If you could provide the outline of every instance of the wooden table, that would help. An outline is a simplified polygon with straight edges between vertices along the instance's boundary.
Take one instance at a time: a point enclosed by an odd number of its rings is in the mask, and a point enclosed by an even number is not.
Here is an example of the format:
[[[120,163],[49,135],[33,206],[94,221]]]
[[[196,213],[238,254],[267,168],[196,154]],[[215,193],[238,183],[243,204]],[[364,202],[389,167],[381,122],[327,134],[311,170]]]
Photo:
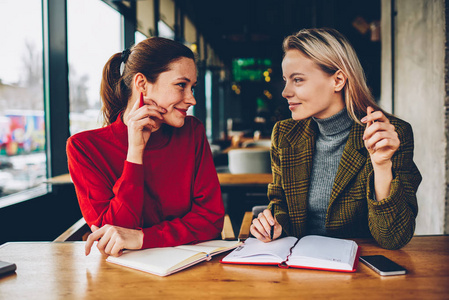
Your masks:
[[[222,173],[218,173],[218,177],[221,185],[267,185],[272,182],[272,173],[252,174],[240,174]],[[71,179],[70,174],[64,174],[62,175],[56,176],[48,179],[44,182],[51,184],[71,184],[73,183]]]
[[[15,274],[0,277],[0,299],[133,299],[137,298],[154,299],[216,299],[229,298],[252,299],[256,298],[285,299],[301,298],[308,299],[449,299],[449,236],[415,236],[410,243],[401,250],[391,251],[380,248],[373,241],[356,239],[361,248],[361,255],[383,254],[409,269],[408,274],[403,276],[381,277],[362,264],[359,265],[356,273],[347,273],[294,269],[282,269],[275,266],[253,266],[220,264],[219,259],[225,255],[214,257],[210,262],[204,262],[167,277],[161,277],[106,262],[97,249],[85,258],[83,242],[59,243],[32,242],[28,243],[6,243],[0,247],[0,260],[17,263],[17,270]]]
[[[243,174],[219,173],[218,174],[218,178],[221,186],[237,186],[241,185],[252,186],[256,186],[260,185],[266,188],[268,184],[272,182],[272,173]]]

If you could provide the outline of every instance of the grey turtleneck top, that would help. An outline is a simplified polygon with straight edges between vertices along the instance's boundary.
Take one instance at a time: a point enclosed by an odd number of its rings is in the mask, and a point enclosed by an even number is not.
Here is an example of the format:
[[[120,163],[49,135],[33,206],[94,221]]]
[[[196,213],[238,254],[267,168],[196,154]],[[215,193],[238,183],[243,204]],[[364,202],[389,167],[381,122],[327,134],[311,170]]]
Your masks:
[[[316,136],[316,143],[313,158],[311,175],[307,203],[308,207],[307,214],[308,234],[326,235],[325,222],[327,210],[335,178],[343,151],[348,138],[353,121],[349,116],[346,108],[336,114],[326,119],[320,119],[312,118],[317,123],[319,131]]]

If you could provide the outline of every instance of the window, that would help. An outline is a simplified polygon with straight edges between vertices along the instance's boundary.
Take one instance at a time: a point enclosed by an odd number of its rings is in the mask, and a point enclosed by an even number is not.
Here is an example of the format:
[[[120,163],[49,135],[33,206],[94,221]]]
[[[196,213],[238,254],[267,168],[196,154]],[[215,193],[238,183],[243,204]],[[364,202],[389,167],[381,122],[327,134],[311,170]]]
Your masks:
[[[121,14],[100,0],[68,0],[67,4],[68,22],[68,43],[69,77],[70,117],[70,131],[72,135],[81,131],[101,127],[103,120],[100,113],[101,104],[100,93],[100,86],[102,75],[102,71],[105,64],[112,55],[118,52],[122,51],[121,20]]]
[[[175,38],[175,34],[174,32],[164,21],[160,20],[158,22],[159,36],[165,38],[174,40]]]
[[[142,33],[138,31],[136,31],[135,34],[135,44],[137,44],[142,41],[148,38]]]
[[[42,183],[46,177],[45,128],[43,93],[43,79],[42,56],[43,47],[42,34],[42,6],[41,1],[31,0],[4,0],[1,1],[0,20],[2,46],[0,48],[0,110],[0,197],[1,197],[32,188]]]

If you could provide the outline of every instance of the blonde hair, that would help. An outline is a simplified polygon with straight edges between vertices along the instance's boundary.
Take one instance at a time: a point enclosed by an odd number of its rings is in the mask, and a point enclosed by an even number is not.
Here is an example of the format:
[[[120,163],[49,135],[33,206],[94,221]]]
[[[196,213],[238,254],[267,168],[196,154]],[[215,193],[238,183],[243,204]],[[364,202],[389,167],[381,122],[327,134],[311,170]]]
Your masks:
[[[303,29],[296,33],[285,38],[283,42],[283,47],[284,55],[289,50],[299,50],[318,65],[323,71],[331,75],[340,70],[346,75],[347,79],[343,91],[344,100],[348,113],[353,120],[362,125],[360,118],[366,115],[367,107],[370,106],[375,110],[383,111],[376,103],[366,83],[365,74],[355,51],[347,39],[340,33],[336,30],[328,28],[323,28],[319,29]]]

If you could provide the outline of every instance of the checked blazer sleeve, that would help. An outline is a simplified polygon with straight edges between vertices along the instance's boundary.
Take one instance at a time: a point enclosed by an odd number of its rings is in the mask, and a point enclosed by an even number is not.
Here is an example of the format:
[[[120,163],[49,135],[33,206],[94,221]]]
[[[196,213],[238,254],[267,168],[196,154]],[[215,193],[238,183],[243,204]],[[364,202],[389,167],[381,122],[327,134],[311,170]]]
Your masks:
[[[402,247],[409,242],[413,236],[415,228],[415,221],[418,211],[416,192],[422,178],[418,169],[413,161],[414,140],[411,126],[407,123],[392,117],[391,122],[395,127],[399,137],[401,144],[399,148],[392,157],[393,180],[391,186],[390,195],[385,199],[379,201],[373,200],[374,190],[374,174],[372,170],[369,174],[367,188],[368,210],[368,223],[370,231],[375,240],[383,247],[389,249],[397,249]]]
[[[270,201],[269,208],[270,210],[272,205],[273,206],[275,218],[283,228],[283,235],[287,236],[292,235],[290,228],[289,212],[288,209],[283,188],[282,187],[282,175],[280,165],[278,145],[279,141],[279,123],[276,123],[273,129],[272,134],[271,159],[271,166],[272,170],[273,182],[268,185],[268,197]]]

